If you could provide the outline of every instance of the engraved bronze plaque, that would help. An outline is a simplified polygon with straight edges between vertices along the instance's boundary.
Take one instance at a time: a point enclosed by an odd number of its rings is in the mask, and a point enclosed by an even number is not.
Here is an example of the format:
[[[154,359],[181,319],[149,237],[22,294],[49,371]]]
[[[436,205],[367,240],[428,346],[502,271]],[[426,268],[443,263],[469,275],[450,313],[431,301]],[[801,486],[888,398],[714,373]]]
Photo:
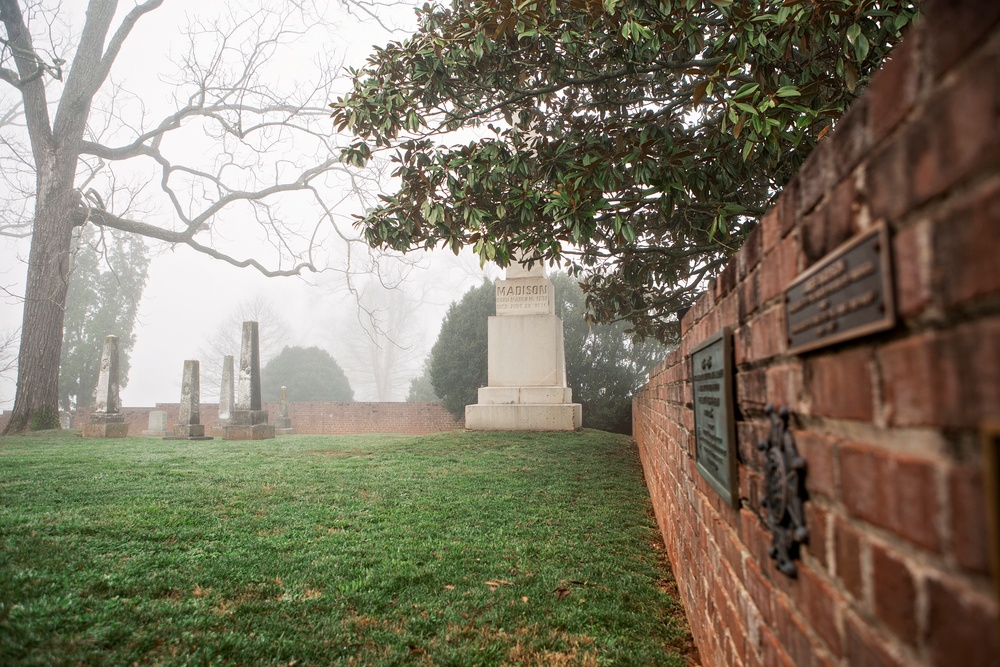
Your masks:
[[[884,224],[872,230],[859,235],[844,244],[794,280],[785,291],[786,328],[790,353],[800,353],[891,328],[895,325],[888,233]]]
[[[736,507],[738,500],[738,481],[736,463],[736,442],[733,400],[733,374],[731,334],[729,328],[725,328],[695,348],[690,356],[691,362],[695,420],[696,465],[700,473],[730,506]]]

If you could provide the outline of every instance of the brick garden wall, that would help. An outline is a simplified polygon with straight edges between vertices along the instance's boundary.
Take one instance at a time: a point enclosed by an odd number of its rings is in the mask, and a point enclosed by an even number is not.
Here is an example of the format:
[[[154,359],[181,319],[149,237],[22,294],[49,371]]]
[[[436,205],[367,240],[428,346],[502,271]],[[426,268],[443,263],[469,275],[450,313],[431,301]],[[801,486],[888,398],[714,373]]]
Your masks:
[[[657,367],[634,404],[634,428],[657,518],[705,666],[751,665],[961,665],[965,667],[1000,664],[997,598],[990,581],[983,466],[977,433],[984,422],[1000,417],[1000,1],[934,2],[830,137],[823,141],[710,290],[682,319],[683,344]],[[891,330],[799,355],[787,353],[782,291],[790,281],[844,241],[882,221],[889,225],[898,321]],[[733,328],[740,508],[728,506],[695,469],[691,381],[686,360],[691,350],[725,325]],[[780,575],[767,553],[771,537],[762,518],[763,470],[756,443],[767,435],[765,403],[789,406],[797,446],[808,463],[806,513],[811,540],[803,550],[797,580]]]
[[[374,433],[425,434],[464,428],[464,421],[457,421],[438,403],[387,403],[367,402],[345,403],[311,402],[290,402],[289,414],[295,434],[353,434]],[[148,428],[149,413],[154,410],[167,411],[168,428],[172,428],[177,422],[179,403],[166,404],[160,403],[153,407],[129,408],[121,409],[130,425],[129,435],[139,435]],[[200,409],[200,422],[206,426],[207,434],[221,436],[221,430],[211,428],[218,415],[218,404],[201,404]],[[90,410],[80,409],[74,417],[74,427],[79,428],[89,419]],[[271,424],[278,415],[278,403],[264,403],[263,408],[268,410]]]

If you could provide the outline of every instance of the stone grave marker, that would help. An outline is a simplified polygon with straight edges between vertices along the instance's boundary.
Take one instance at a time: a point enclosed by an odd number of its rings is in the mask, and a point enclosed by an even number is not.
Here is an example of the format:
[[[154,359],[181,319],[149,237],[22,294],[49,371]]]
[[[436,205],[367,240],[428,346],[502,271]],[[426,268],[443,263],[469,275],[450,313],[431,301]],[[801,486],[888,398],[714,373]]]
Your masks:
[[[224,355],[219,401],[219,405],[217,419],[214,424],[214,427],[221,430],[230,423],[231,413],[235,403],[234,376],[234,359],[233,355]]]
[[[515,261],[507,270],[507,279],[496,282],[497,313],[488,320],[488,386],[478,389],[478,404],[466,406],[466,428],[473,430],[574,430],[582,427],[582,405],[572,403],[572,390],[567,386],[562,321],[555,315],[553,285],[547,278],[542,263],[536,263],[530,270]]]
[[[170,440],[210,440],[214,438],[205,435],[205,427],[200,422],[200,364],[198,360],[185,360],[184,364],[181,391],[181,398],[178,416],[178,422],[174,427],[172,434],[163,438]]]
[[[119,357],[118,336],[106,336],[103,346],[96,394],[95,409],[90,418],[90,422],[83,427],[83,437],[122,438],[128,436],[128,424],[120,410]]]
[[[277,435],[289,435],[293,433],[291,422],[288,412],[287,387],[283,386],[280,388],[279,403],[279,414],[275,422],[275,430]]]
[[[142,432],[143,435],[161,437],[167,435],[167,412],[162,410],[154,410],[149,413],[148,420],[148,429]]]
[[[223,440],[253,440],[275,438],[275,426],[268,424],[268,412],[261,409],[259,345],[258,323],[253,321],[243,322],[242,342],[239,374],[236,385],[236,395],[235,408],[231,411],[230,422],[223,430]]]

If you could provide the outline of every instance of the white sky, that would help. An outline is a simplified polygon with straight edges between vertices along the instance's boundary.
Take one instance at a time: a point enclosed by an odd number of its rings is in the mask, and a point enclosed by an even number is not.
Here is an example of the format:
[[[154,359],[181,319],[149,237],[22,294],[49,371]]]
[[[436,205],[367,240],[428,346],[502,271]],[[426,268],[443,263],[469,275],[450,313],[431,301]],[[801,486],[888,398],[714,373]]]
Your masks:
[[[125,406],[147,406],[159,402],[178,401],[183,360],[198,358],[200,349],[241,301],[261,295],[292,326],[290,344],[316,345],[328,350],[348,369],[342,355],[351,353],[343,338],[358,315],[357,307],[344,288],[344,278],[335,273],[313,278],[266,278],[252,269],[238,269],[199,254],[186,247],[167,248],[160,244],[154,255],[136,329],[137,343],[132,354],[132,368],[122,399]],[[169,70],[167,54],[184,52],[180,33],[188,16],[225,13],[225,4],[217,0],[170,0],[141,21],[112,70],[112,77],[140,95],[150,108],[166,100],[170,89],[152,76],[164,65]],[[409,381],[434,342],[447,305],[483,279],[477,259],[466,253],[456,258],[449,251],[425,256],[407,282],[406,291],[424,296],[409,339],[413,347],[405,374],[392,398],[404,400]],[[372,21],[341,14],[338,28],[329,34],[303,40],[281,65],[289,73],[301,72],[318,58],[343,57],[345,64],[360,67],[374,45],[401,38],[405,33],[391,35]],[[21,327],[21,301],[15,296],[23,294],[28,241],[0,237],[0,286],[10,294],[0,293],[0,331]],[[413,30],[412,9],[400,7],[382,12],[391,23]],[[10,409],[13,402],[15,376],[0,378],[0,409]],[[82,0],[63,0],[71,20],[79,20],[87,3]],[[358,389],[362,380],[351,377],[356,400],[374,399]],[[357,204],[345,203],[340,212],[344,217],[361,210]],[[202,387],[202,397],[215,396],[215,387]],[[123,1],[121,11],[126,11],[133,3]],[[495,276],[495,268],[486,267]]]

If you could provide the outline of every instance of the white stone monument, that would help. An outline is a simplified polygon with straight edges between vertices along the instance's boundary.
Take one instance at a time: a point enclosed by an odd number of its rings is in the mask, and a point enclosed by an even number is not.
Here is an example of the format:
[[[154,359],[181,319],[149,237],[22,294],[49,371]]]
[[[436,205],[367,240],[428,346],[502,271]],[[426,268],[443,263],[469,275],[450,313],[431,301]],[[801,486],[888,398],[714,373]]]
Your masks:
[[[478,389],[478,404],[466,406],[465,427],[471,430],[514,430],[547,431],[575,430],[582,427],[582,405],[572,403],[572,390],[567,386],[562,321],[554,312],[554,291],[541,263],[537,263],[529,270],[515,261],[507,270],[507,278],[496,282],[496,314],[488,319],[488,386]]]
[[[128,424],[120,411],[119,378],[119,337],[110,335],[105,337],[101,357],[94,412],[90,415],[90,422],[83,427],[83,437],[110,438],[123,438],[128,436]]]

